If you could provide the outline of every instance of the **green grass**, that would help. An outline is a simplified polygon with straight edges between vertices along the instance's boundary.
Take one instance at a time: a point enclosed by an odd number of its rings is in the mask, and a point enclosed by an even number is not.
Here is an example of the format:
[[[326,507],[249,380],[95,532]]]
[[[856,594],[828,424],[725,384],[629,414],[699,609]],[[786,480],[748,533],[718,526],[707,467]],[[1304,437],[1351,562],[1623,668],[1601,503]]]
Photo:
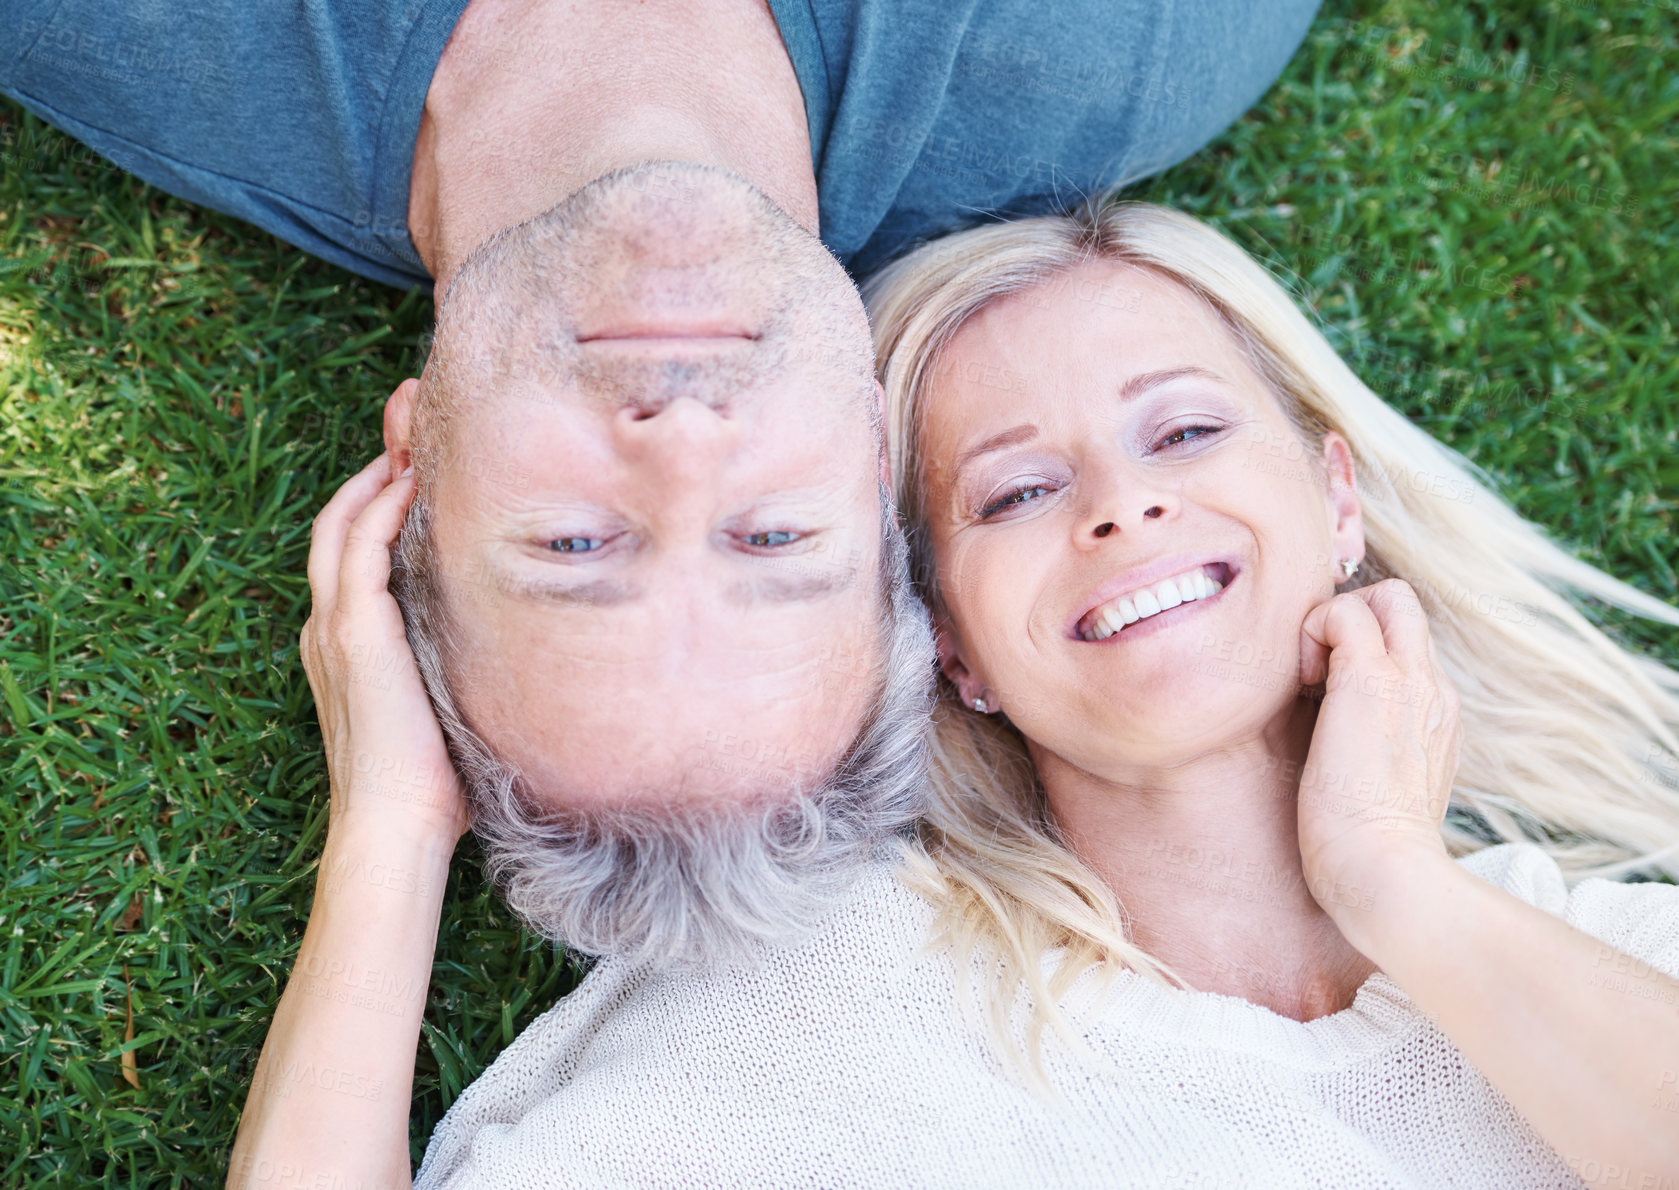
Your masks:
[[[0,104],[0,772],[5,891],[0,906],[0,1186],[209,1185],[219,1181],[251,1070],[305,921],[324,820],[327,781],[295,639],[308,610],[304,567],[310,518],[350,469],[377,452],[381,400],[422,362],[430,302],[358,280],[254,230],[146,188],[7,104]],[[1330,2],[1280,85],[1209,150],[1138,191],[1215,219],[1263,258],[1288,271],[1369,381],[1408,415],[1497,475],[1519,507],[1598,564],[1670,602],[1679,602],[1673,546],[1679,485],[1679,375],[1668,286],[1679,273],[1675,129],[1679,127],[1679,4],[1535,4],[1495,16],[1484,6]],[[470,846],[455,863],[421,1050],[412,1132],[415,1157],[446,1106],[523,1025],[573,985],[575,969],[521,932],[483,887]],[[1638,627],[1633,637],[1671,662],[1679,659],[1676,634]],[[139,1088],[123,1080],[122,1052],[133,1052]]]

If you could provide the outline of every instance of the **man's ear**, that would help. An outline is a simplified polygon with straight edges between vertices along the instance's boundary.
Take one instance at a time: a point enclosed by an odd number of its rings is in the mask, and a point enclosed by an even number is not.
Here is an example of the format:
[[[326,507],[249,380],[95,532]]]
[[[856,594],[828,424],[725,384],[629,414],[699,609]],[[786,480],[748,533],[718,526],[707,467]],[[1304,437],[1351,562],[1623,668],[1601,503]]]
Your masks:
[[[877,413],[882,430],[880,440],[879,479],[888,491],[892,491],[892,479],[888,441],[888,436],[885,419],[885,394],[882,386],[877,379],[874,384],[874,391],[877,404]]]
[[[938,612],[933,617],[934,632],[941,670],[956,687],[964,703],[970,704],[985,695],[985,685],[968,667],[962,656],[953,627],[946,613]]]
[[[410,432],[413,403],[419,386],[419,379],[411,378],[402,382],[393,392],[385,404],[383,418],[383,434],[385,449],[391,460],[393,473],[399,474],[411,464],[410,443]]]
[[[1329,430],[1323,441],[1323,459],[1331,534],[1332,566],[1341,559],[1362,560],[1366,552],[1361,506],[1356,489],[1355,469],[1350,446],[1341,434]],[[1337,582],[1344,581],[1338,571],[1334,577]]]

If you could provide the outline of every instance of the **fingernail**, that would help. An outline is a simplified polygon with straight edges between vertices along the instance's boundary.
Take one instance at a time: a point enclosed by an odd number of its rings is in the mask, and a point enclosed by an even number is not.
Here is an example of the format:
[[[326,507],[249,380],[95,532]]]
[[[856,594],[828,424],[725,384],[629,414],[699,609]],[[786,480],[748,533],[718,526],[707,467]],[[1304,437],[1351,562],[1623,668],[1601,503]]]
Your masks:
[[[399,478],[407,477],[413,473],[414,468],[411,463],[400,473]]]

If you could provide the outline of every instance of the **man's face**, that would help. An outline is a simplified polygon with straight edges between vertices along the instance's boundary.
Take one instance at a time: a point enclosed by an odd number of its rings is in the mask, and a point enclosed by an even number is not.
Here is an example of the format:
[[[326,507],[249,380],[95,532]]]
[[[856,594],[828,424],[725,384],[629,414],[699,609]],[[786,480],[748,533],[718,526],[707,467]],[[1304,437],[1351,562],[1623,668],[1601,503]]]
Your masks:
[[[455,662],[450,672],[459,708],[479,735],[546,803],[581,808],[654,797],[710,800],[785,789],[825,773],[853,740],[873,691],[872,664],[880,653],[880,469],[867,327],[855,288],[824,249],[741,180],[716,170],[654,165],[592,183],[543,229],[501,316],[451,289],[438,342],[454,368],[443,410],[427,410],[423,385],[416,439]]]

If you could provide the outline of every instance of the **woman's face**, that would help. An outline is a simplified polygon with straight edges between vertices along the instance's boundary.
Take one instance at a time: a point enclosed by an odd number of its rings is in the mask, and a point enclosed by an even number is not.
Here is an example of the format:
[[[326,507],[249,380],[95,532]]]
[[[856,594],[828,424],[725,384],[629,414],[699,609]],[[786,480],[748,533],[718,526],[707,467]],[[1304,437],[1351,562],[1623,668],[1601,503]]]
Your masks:
[[[1363,558],[1362,531],[1346,442],[1332,432],[1317,453],[1305,445],[1215,312],[1185,288],[1134,266],[1098,260],[993,305],[968,321],[948,345],[923,399],[925,512],[945,609],[939,625],[944,666],[968,703],[981,696],[1006,713],[1034,745],[1093,775],[1180,763],[1262,731],[1297,699],[1300,629],[1309,609],[1332,595],[1342,558]]]

